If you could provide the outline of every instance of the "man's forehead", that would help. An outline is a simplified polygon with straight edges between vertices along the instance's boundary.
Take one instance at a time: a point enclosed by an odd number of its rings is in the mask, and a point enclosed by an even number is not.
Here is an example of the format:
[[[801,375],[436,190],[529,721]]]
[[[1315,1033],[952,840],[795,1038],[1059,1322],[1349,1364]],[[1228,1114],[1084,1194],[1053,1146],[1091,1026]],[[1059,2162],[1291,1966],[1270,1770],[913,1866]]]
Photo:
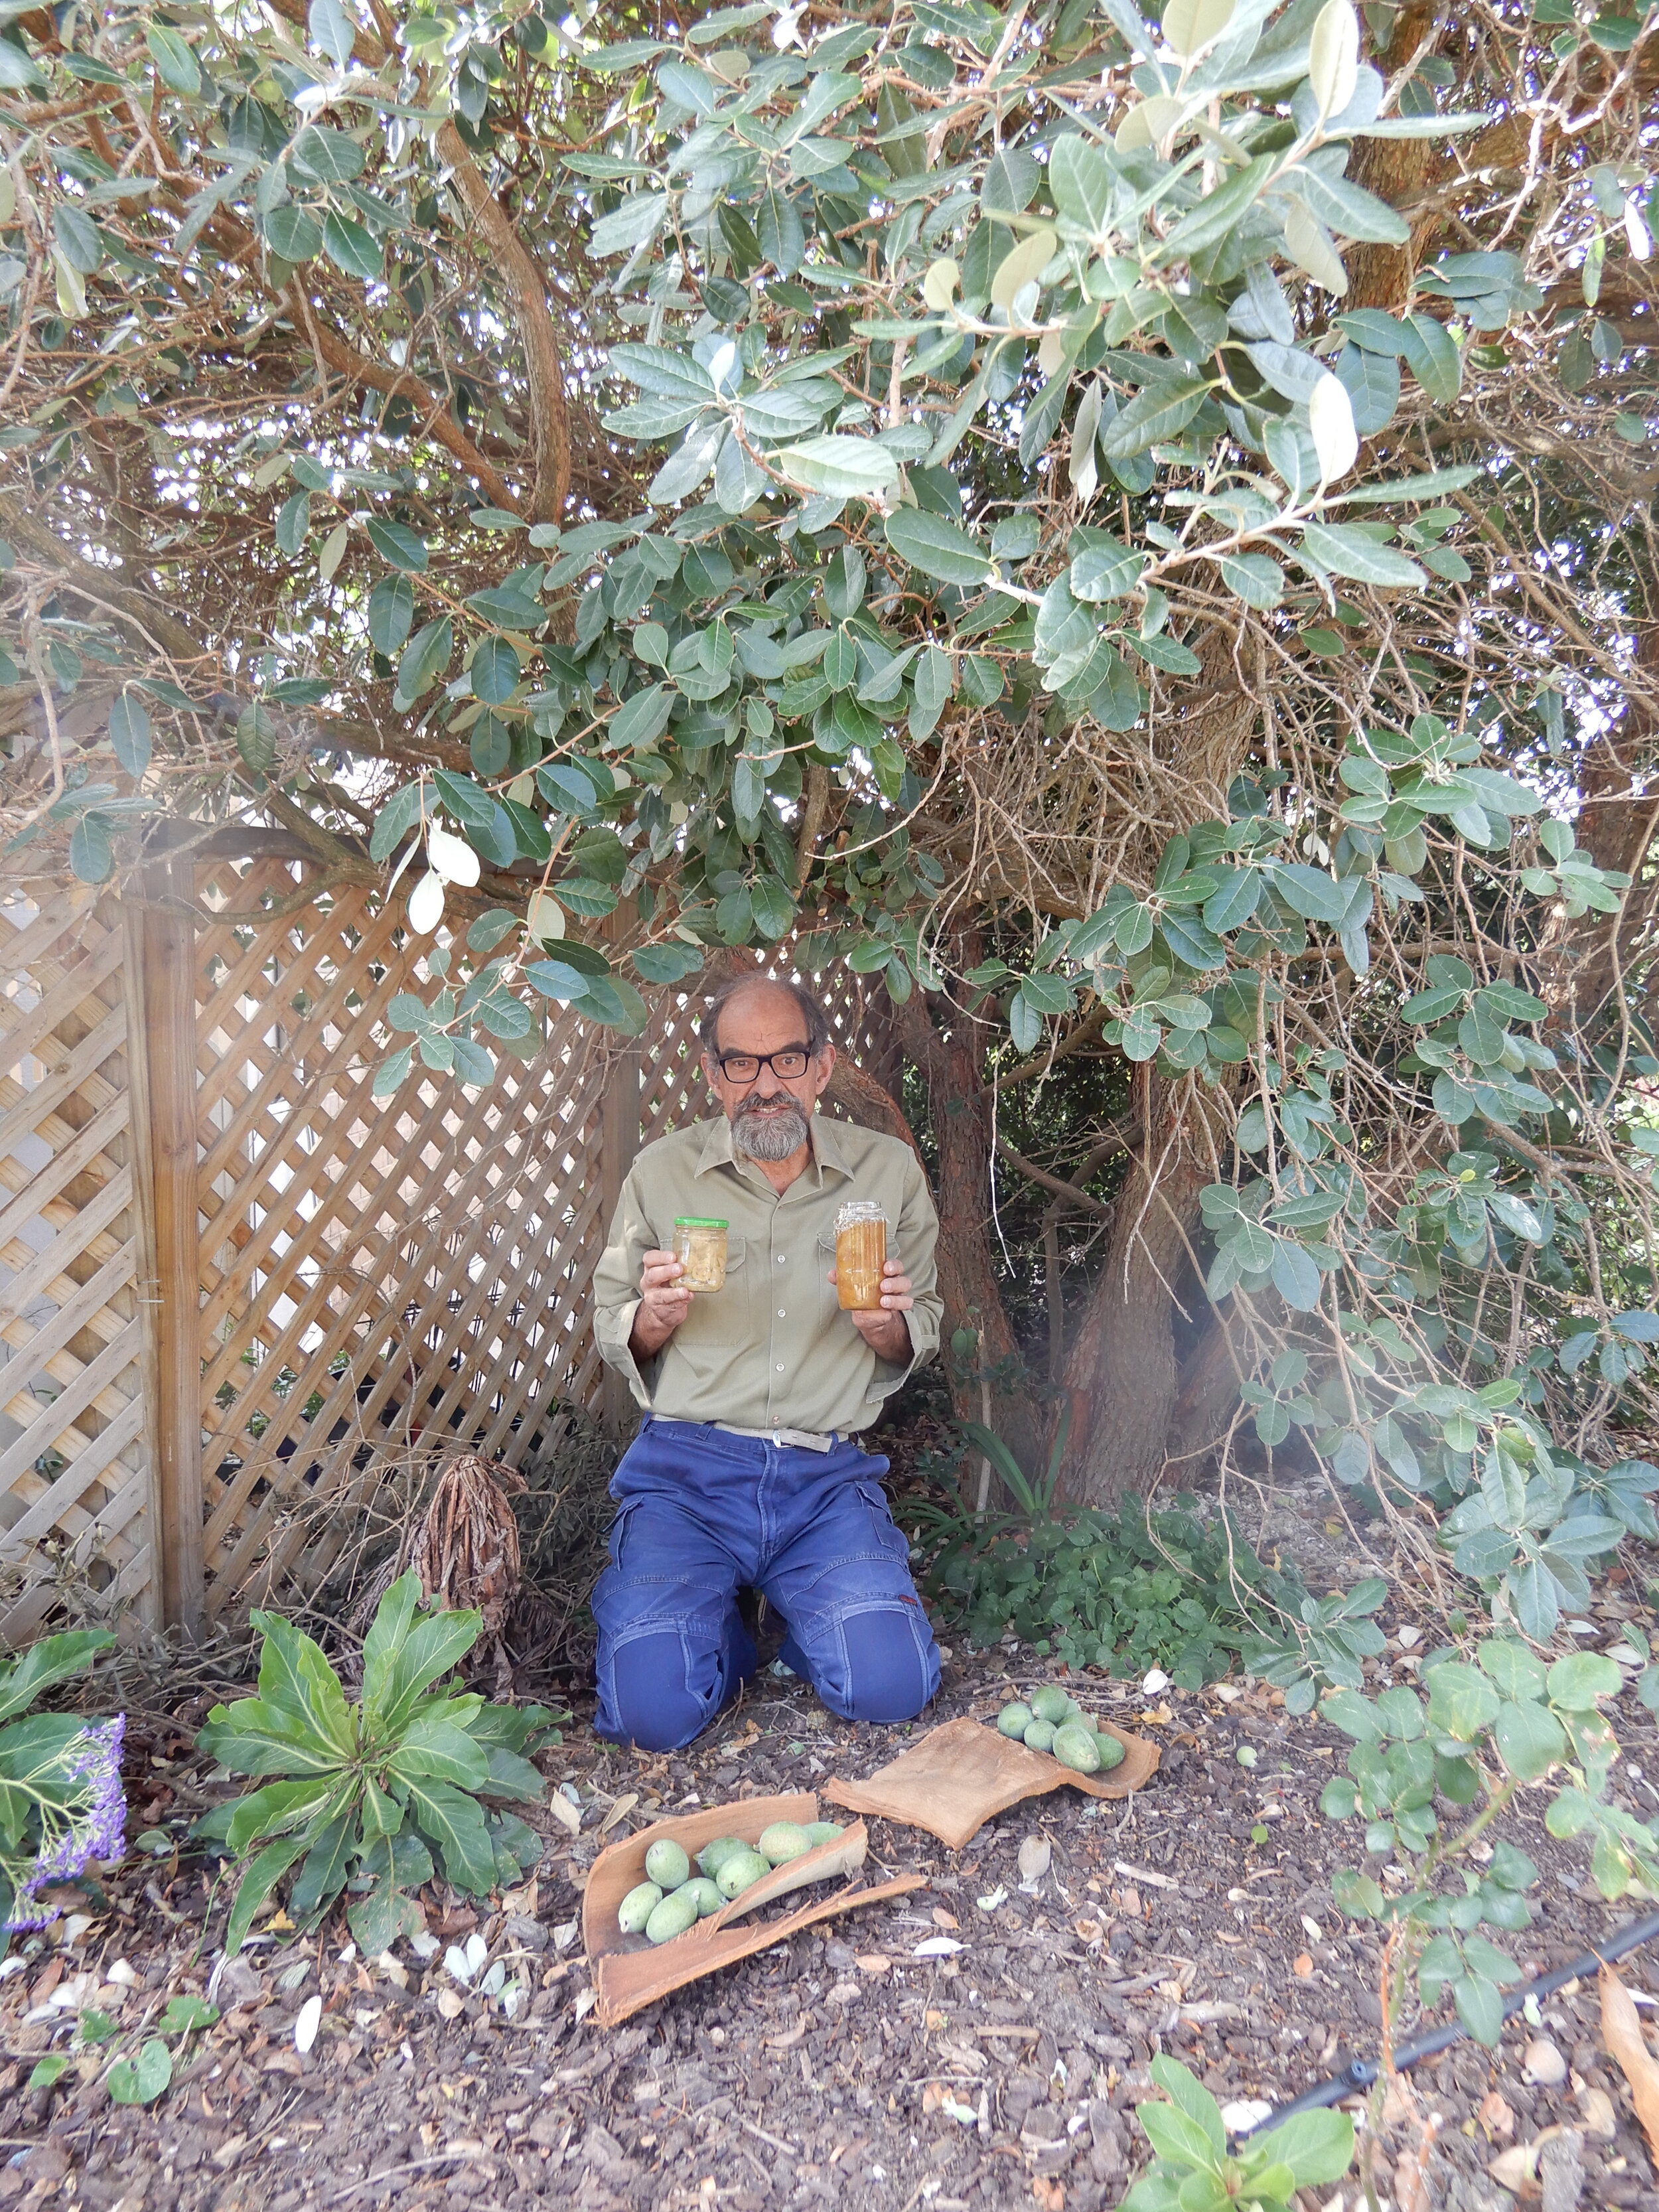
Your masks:
[[[720,1018],[720,1048],[726,1052],[745,1045],[762,1046],[768,1041],[804,1043],[806,1040],[806,1024],[793,994],[778,986],[757,986],[735,997],[723,1008]]]

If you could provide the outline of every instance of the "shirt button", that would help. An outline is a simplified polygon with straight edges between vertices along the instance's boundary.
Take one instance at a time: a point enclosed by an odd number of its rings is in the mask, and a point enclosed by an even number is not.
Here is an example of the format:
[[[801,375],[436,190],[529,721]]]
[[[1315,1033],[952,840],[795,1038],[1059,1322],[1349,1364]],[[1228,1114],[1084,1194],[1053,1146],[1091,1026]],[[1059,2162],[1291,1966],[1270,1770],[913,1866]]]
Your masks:
[[[787,1256],[781,1254],[777,1255],[778,1264],[785,1264]]]
[[[777,1311],[779,1318],[786,1318],[786,1310],[780,1308]]]
[[[785,1370],[785,1364],[781,1362],[777,1364],[776,1371],[782,1374]]]

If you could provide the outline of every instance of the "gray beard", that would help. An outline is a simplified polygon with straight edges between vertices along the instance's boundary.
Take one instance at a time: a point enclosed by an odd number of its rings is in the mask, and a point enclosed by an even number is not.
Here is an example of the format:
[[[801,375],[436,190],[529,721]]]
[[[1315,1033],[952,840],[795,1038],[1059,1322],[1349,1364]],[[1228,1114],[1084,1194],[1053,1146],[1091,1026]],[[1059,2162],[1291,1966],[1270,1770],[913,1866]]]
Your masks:
[[[734,1118],[732,1126],[733,1151],[757,1161],[775,1164],[787,1159],[809,1140],[810,1127],[806,1115],[798,1107],[772,1115],[758,1115],[746,1103]]]

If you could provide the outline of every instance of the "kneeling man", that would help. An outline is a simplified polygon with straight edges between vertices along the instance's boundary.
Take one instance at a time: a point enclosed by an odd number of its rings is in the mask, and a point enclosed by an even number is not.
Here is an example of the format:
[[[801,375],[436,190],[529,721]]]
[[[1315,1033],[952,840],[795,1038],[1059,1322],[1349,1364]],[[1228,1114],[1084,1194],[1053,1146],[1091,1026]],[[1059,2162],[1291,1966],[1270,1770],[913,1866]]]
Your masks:
[[[939,1687],[939,1656],[880,1484],[888,1463],[861,1450],[856,1438],[913,1369],[937,1351],[942,1306],[933,1270],[938,1222],[923,1175],[909,1147],[885,1135],[814,1114],[836,1059],[823,1012],[805,990],[750,978],[723,989],[702,1020],[703,1071],[724,1113],[646,1146],[627,1178],[596,1282],[598,1345],[648,1416],[611,1484],[619,1509],[610,1541],[612,1563],[595,1589],[599,1734],[658,1751],[694,1740],[755,1671],[757,1653],[735,1602],[740,1588],[759,1590],[787,1626],[781,1658],[842,1717],[891,1723],[915,1717]],[[835,1283],[836,1217],[854,1199],[879,1205],[889,1226],[880,1310],[843,1311]],[[724,1224],[726,1272],[720,1290],[689,1290],[673,1251],[676,1222],[698,1224],[716,1251]]]

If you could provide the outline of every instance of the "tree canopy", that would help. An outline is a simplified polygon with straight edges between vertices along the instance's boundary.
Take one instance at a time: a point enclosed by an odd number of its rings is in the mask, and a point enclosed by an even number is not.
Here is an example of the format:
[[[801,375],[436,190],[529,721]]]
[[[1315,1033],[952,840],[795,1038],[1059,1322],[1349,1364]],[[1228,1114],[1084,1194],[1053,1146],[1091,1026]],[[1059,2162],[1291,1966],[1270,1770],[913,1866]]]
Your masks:
[[[980,0],[566,14],[271,0],[267,7],[14,10],[0,39],[1,194],[7,872],[114,879],[159,819],[187,839],[236,819],[281,829],[315,860],[302,896],[370,881],[405,902],[428,981],[398,998],[377,1085],[492,1079],[496,1054],[533,1048],[549,1000],[625,1030],[720,948],[782,945],[805,973],[848,963],[958,1119],[938,1134],[957,1350],[1015,1406],[984,1191],[991,1158],[1105,1242],[1089,1303],[1066,1333],[1073,1490],[1107,1496],[1200,1452],[1311,1448],[1342,1481],[1385,1492],[1540,1635],[1626,1528],[1654,1535],[1648,1468],[1619,1455],[1653,1341],[1652,774],[1659,663],[1650,189],[1656,21],[1540,0],[1442,15],[1408,0],[1170,0],[1156,21],[1124,0],[997,9]],[[1104,1075],[1079,1111],[1043,1112],[1085,1068]]]

